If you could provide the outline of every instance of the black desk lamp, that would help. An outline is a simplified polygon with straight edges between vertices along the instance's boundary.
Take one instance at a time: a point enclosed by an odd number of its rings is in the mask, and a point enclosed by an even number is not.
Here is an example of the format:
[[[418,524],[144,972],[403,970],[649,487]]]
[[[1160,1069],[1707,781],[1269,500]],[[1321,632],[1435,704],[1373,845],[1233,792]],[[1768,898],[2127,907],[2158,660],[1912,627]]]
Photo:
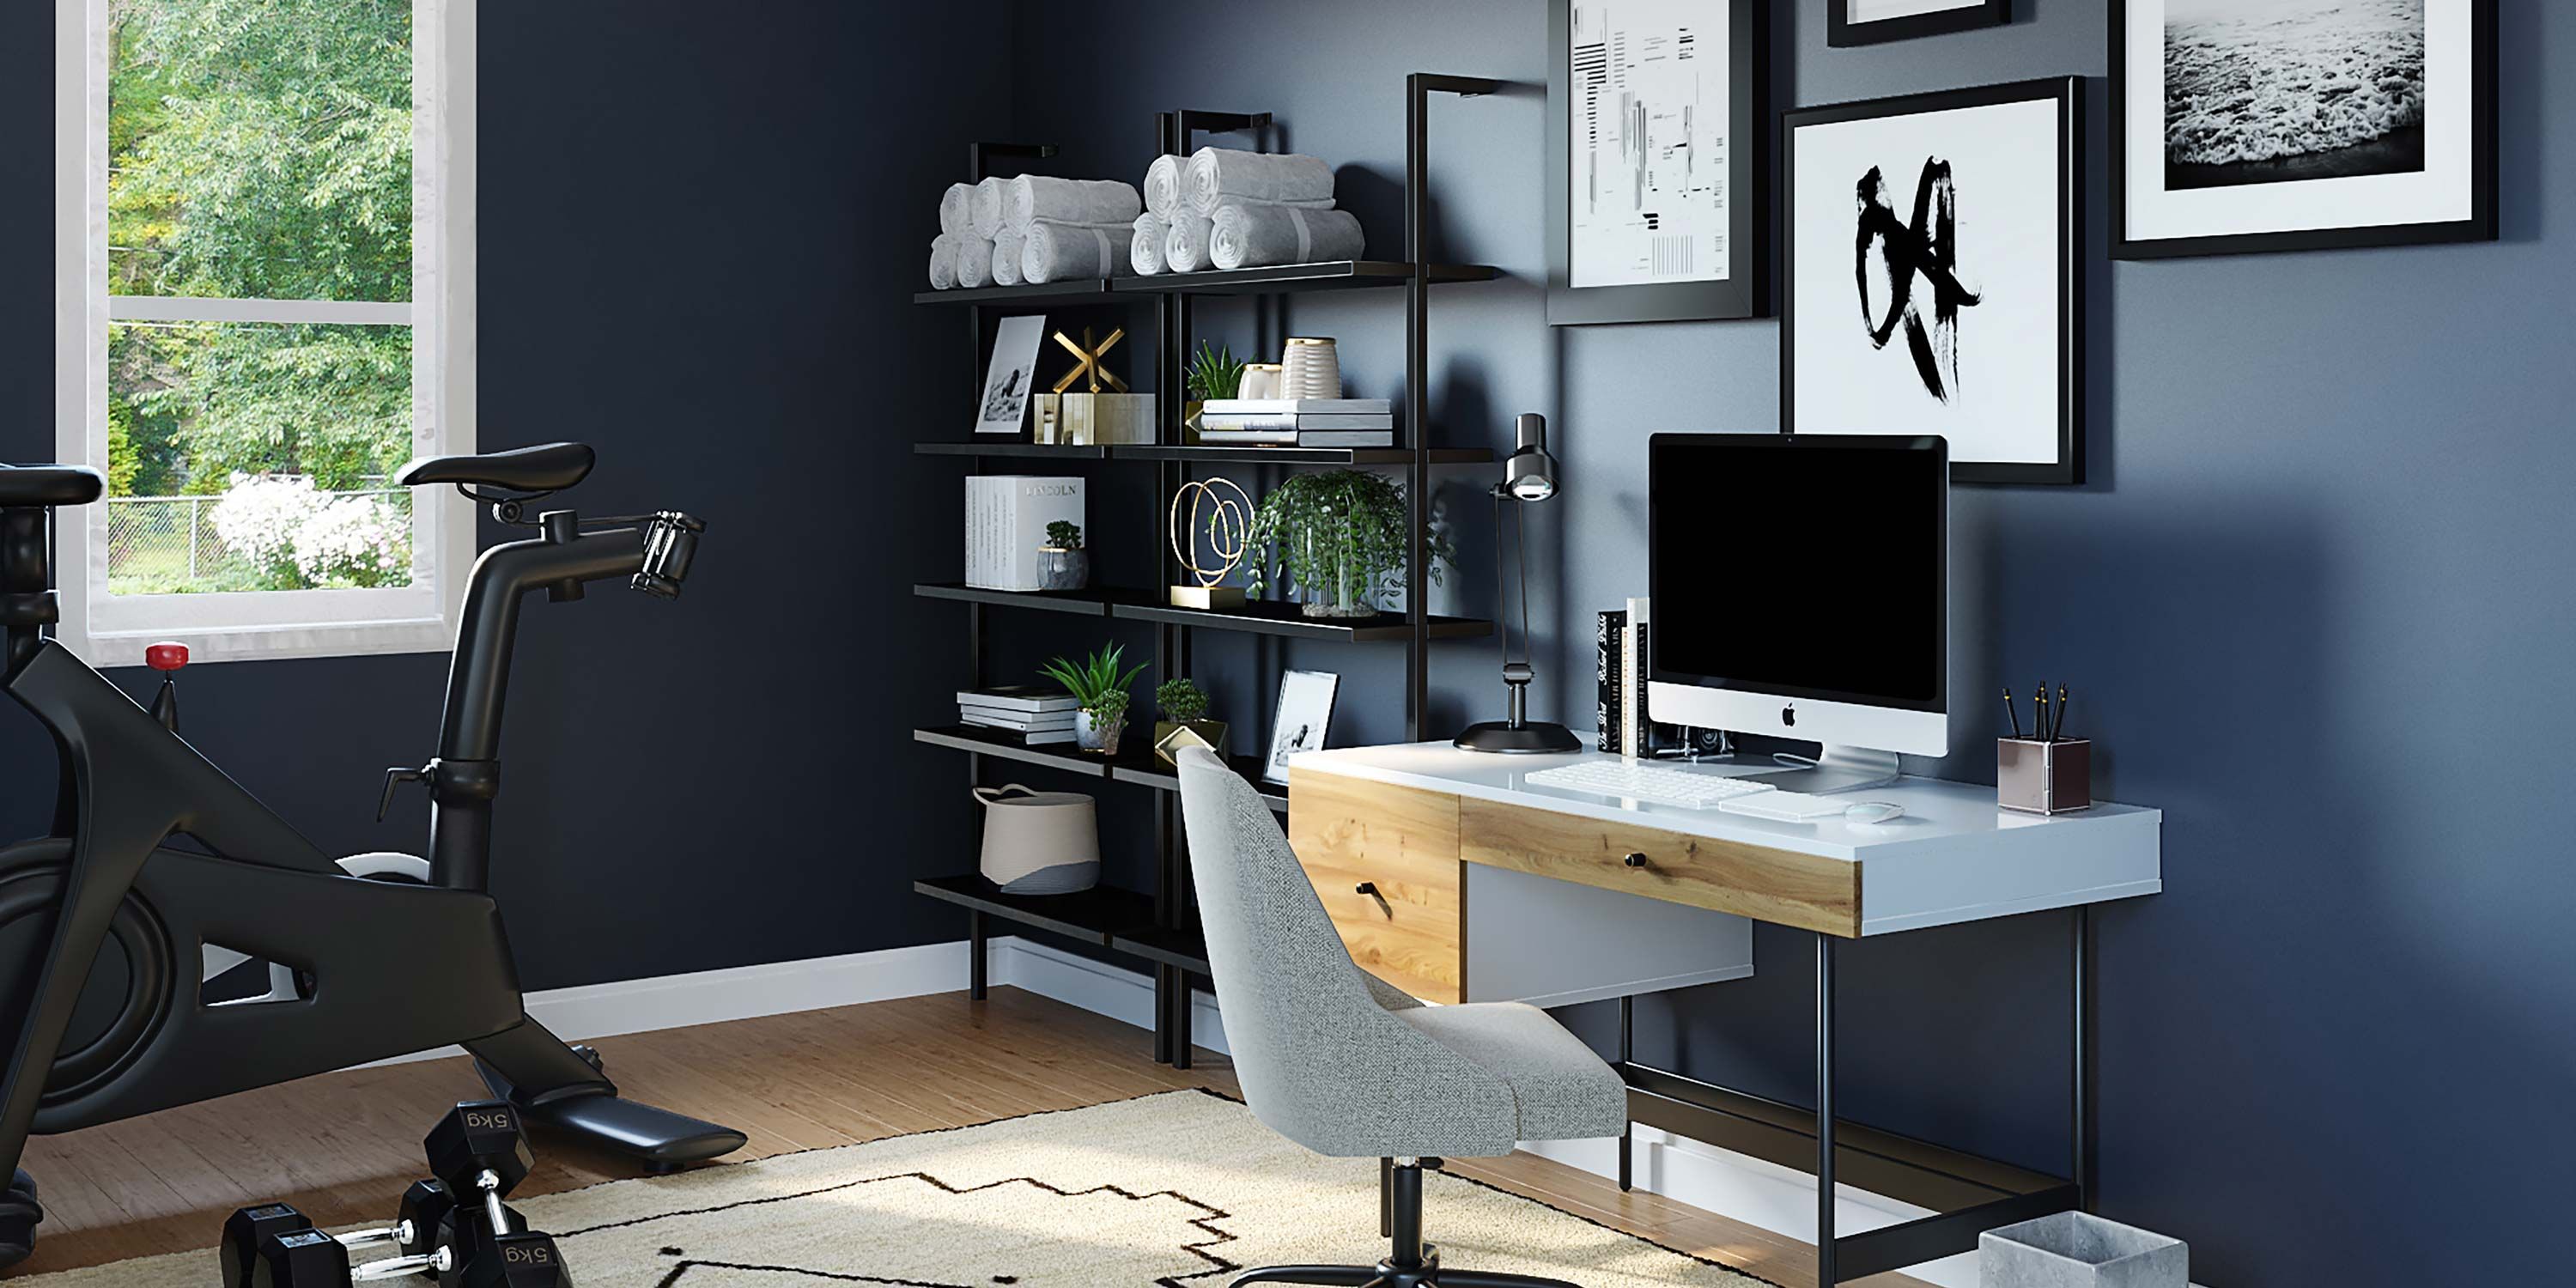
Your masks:
[[[1526,412],[1517,419],[1517,447],[1507,461],[1504,481],[1491,490],[1494,498],[1498,609],[1504,589],[1501,531],[1502,501],[1512,499],[1520,521],[1514,535],[1521,594],[1521,614],[1524,649],[1530,645],[1525,539],[1526,515],[1519,507],[1551,499],[1557,492],[1556,462],[1545,446],[1546,428],[1544,416]],[[1475,724],[1456,737],[1453,744],[1462,750],[1504,754],[1544,754],[1580,751],[1583,743],[1563,725],[1527,720],[1527,693],[1536,673],[1528,661],[1512,661],[1507,621],[1497,621],[1504,652],[1503,676],[1507,693],[1506,720]]]

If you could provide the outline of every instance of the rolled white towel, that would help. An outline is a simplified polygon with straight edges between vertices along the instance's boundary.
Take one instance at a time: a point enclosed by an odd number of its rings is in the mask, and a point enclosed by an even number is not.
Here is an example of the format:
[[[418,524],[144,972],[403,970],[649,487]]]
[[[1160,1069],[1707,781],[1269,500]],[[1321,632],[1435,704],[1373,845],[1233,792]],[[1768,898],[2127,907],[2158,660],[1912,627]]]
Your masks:
[[[939,226],[942,234],[956,236],[970,230],[970,206],[974,186],[962,183],[952,183],[943,194],[939,209]]]
[[[1023,230],[1039,219],[1061,223],[1127,226],[1144,208],[1136,187],[1117,180],[1077,180],[1023,174],[1007,182],[1004,192],[1004,227]]]
[[[1216,212],[1209,241],[1209,259],[1218,270],[1356,259],[1364,257],[1364,235],[1357,218],[1344,211],[1242,203],[1225,205]]]
[[[1193,209],[1185,208],[1173,213],[1169,218],[1165,246],[1166,265],[1172,273],[1202,272],[1210,266],[1209,248],[1211,238],[1212,220]]]
[[[989,240],[998,233],[1004,223],[1005,200],[1004,196],[1005,180],[998,178],[986,178],[974,186],[969,202],[969,227],[973,235]]]
[[[956,261],[956,285],[962,288],[980,288],[993,285],[992,270],[993,241],[970,235],[958,239]]]
[[[1186,203],[1183,187],[1188,159],[1167,154],[1157,158],[1149,168],[1145,180],[1142,198],[1146,211],[1167,218]]]
[[[1168,226],[1161,217],[1149,211],[1138,216],[1131,226],[1130,249],[1130,264],[1139,275],[1158,275],[1167,271],[1166,244]]]
[[[1091,278],[1130,276],[1134,270],[1126,251],[1133,230],[1117,225],[1077,224],[1040,220],[1028,226],[1020,264],[1023,280],[1035,284]]]
[[[948,234],[943,234],[933,239],[928,269],[931,286],[935,290],[953,289],[957,284],[958,250],[959,238]]]
[[[1188,203],[1203,214],[1212,216],[1221,205],[1246,202],[1328,208],[1334,205],[1334,179],[1331,167],[1318,158],[1300,154],[1266,154],[1230,149],[1202,148],[1188,161],[1184,189]]]
[[[1026,233],[1006,227],[992,240],[991,273],[993,284],[999,286],[1015,286],[1021,284],[1023,278],[1021,265]]]

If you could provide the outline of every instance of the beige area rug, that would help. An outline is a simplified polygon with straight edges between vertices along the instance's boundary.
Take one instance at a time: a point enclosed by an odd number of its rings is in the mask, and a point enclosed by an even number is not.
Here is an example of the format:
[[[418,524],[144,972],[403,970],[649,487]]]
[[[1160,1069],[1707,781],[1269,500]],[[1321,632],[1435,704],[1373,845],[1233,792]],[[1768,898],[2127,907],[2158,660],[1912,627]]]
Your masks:
[[[1276,1263],[1372,1263],[1386,1251],[1377,1230],[1377,1162],[1320,1158],[1268,1131],[1240,1104],[1209,1092],[1175,1091],[1117,1103],[605,1185],[516,1204],[537,1227],[554,1233],[581,1288],[825,1288],[848,1283],[924,1288],[1091,1288],[1224,1286],[1239,1269]],[[1701,1285],[1748,1288],[1764,1281],[1470,1180],[1438,1172],[1426,1178],[1426,1228],[1448,1265],[1556,1277],[1593,1288]],[[211,1250],[11,1281],[12,1288],[202,1288],[217,1282]]]

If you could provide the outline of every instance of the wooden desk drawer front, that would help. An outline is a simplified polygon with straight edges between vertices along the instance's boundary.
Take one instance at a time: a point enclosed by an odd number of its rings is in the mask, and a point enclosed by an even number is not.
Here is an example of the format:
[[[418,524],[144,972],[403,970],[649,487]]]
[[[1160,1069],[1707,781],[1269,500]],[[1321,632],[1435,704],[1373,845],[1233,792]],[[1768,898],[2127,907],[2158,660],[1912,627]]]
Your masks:
[[[1462,797],[1460,804],[1460,854],[1464,861],[1536,874],[1847,937],[1859,936],[1861,867],[1857,863]],[[1646,856],[1643,867],[1630,867],[1625,860],[1634,853]]]
[[[1413,996],[1442,1003],[1458,1003],[1464,996],[1461,877],[1458,798],[1341,776],[1292,771],[1288,834],[1292,845],[1356,963]],[[1377,894],[1359,893],[1364,882]]]

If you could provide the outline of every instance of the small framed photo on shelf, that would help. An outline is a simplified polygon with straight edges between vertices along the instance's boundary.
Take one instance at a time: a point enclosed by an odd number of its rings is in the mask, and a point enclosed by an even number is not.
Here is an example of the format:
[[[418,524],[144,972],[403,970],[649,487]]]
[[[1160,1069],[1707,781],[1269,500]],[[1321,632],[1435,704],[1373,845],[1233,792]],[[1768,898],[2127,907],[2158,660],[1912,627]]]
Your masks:
[[[1307,671],[1291,671],[1284,673],[1263,777],[1269,782],[1283,784],[1288,781],[1290,757],[1299,752],[1321,749],[1325,745],[1338,686],[1337,674]]]
[[[1550,53],[1545,152],[1549,325],[1576,325],[1758,317],[1768,313],[1767,176],[1767,0],[1549,0]]]
[[[1833,47],[1849,47],[1932,36],[2007,24],[2011,17],[2011,0],[1828,0],[1828,44]]]
[[[1044,315],[1007,317],[998,324],[992,356],[988,364],[977,414],[976,433],[1020,435],[1028,430],[1036,362],[1045,333]]]
[[[1939,433],[1949,439],[1954,482],[2072,484],[2082,482],[2084,335],[2080,150],[2083,82],[2060,78],[1793,110],[1785,114],[1787,206],[1782,418],[1792,433]]]
[[[2112,0],[2112,256],[2128,260],[2498,239],[2498,21],[2495,0]]]

